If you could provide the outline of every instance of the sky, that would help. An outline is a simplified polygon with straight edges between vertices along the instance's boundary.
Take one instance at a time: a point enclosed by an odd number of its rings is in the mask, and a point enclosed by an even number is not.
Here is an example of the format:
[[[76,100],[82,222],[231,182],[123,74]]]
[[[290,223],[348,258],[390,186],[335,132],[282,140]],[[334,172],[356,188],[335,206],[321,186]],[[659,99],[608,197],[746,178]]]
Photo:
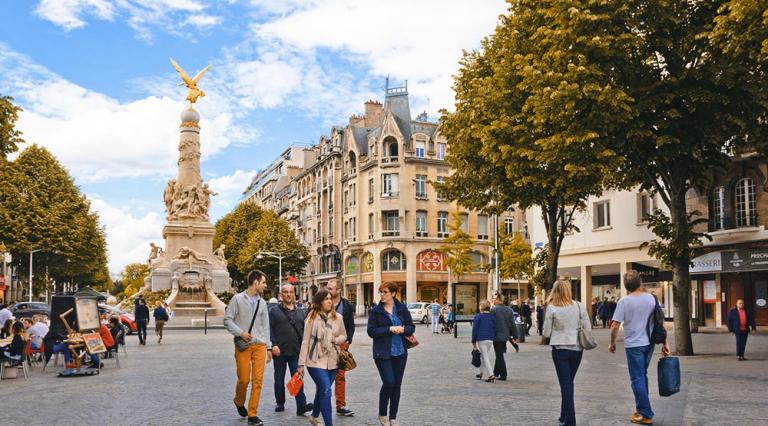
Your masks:
[[[482,38],[491,33],[507,4],[500,0],[4,0],[0,16],[0,95],[10,95],[23,108],[17,126],[26,141],[49,148],[69,171],[106,228],[110,271],[115,275],[128,263],[146,261],[150,242],[161,242],[165,216],[162,195],[166,182],[176,174],[179,116],[185,105],[186,89],[177,85],[180,80],[167,59],[172,56],[191,76],[208,64],[213,66],[198,84],[207,95],[195,104],[201,115],[202,175],[219,195],[212,200],[211,221],[215,221],[235,207],[252,177],[291,144],[313,144],[333,126],[347,124],[349,115],[362,112],[366,99],[382,99],[386,76],[395,85],[407,80],[412,110],[437,118],[439,108],[452,109],[454,97],[451,87],[463,50],[478,49]]]

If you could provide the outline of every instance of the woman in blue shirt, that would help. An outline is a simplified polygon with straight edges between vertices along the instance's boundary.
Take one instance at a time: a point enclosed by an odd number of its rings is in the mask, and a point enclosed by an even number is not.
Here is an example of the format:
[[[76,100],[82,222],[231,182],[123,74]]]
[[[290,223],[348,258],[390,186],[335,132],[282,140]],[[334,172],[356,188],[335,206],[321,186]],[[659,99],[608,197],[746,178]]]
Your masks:
[[[370,313],[367,328],[367,333],[373,340],[373,358],[383,383],[379,395],[379,421],[382,426],[398,426],[397,415],[399,404],[401,387],[407,360],[406,336],[412,336],[416,329],[406,305],[398,301],[395,297],[398,290],[397,284],[388,281],[379,287],[380,303],[374,306]]]
[[[472,342],[475,349],[479,349],[481,356],[481,372],[477,377],[482,379],[485,374],[486,382],[494,382],[493,365],[490,354],[493,352],[493,342],[496,336],[496,325],[495,316],[490,313],[490,301],[484,300],[479,303],[480,313],[475,316],[473,320],[472,337]]]

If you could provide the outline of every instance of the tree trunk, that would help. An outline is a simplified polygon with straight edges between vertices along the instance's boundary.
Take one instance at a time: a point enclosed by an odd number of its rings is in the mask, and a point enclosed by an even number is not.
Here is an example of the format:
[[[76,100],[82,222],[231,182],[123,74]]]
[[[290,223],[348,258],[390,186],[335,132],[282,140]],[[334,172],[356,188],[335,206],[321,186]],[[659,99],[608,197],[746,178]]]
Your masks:
[[[691,286],[690,279],[690,254],[687,250],[683,253],[679,253],[672,262],[673,276],[675,353],[679,355],[694,355],[690,325],[691,316],[690,311]],[[670,210],[671,222],[677,229],[676,235],[682,235],[681,229],[689,226],[686,209],[684,191],[678,194],[673,195],[672,206]]]
[[[558,209],[556,204],[551,203],[543,207],[542,214],[544,218],[547,229],[547,237],[548,241],[547,246],[546,272],[545,276],[544,289],[548,291],[551,289],[558,277],[557,269],[558,265],[559,248],[558,243]]]

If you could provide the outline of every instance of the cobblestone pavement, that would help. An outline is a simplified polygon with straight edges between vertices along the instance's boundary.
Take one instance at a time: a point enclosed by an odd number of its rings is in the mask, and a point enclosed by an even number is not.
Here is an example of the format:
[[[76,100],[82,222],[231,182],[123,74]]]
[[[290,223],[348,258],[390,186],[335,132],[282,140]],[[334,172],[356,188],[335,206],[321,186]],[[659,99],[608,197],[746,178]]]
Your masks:
[[[200,330],[168,330],[161,346],[151,337],[149,346],[139,347],[135,335],[129,340],[128,357],[122,357],[119,370],[110,359],[99,377],[57,378],[54,370],[32,369],[30,380],[18,379],[0,381],[0,425],[71,424],[98,425],[246,425],[245,420],[238,417],[232,403],[235,374],[231,337],[222,330],[210,330],[207,336]],[[473,379],[476,371],[469,364],[470,344],[466,338],[430,334],[428,326],[417,326],[417,336],[423,344],[410,352],[399,416],[402,425],[553,425],[557,423],[560,395],[548,348],[532,342],[522,344],[520,353],[506,353],[511,380],[490,384]],[[764,425],[768,399],[768,335],[751,336],[747,349],[748,362],[737,362],[734,353],[734,338],[726,334],[696,334],[693,339],[698,356],[682,358],[683,382],[681,393],[669,398],[659,398],[656,388],[655,358],[650,370],[651,400],[657,415],[655,425]],[[577,420],[580,425],[626,425],[634,407],[622,346],[615,355],[607,353],[608,330],[596,330],[599,348],[585,353],[576,381]],[[362,328],[358,328],[352,348],[359,367],[348,374],[348,405],[357,412],[354,418],[334,418],[335,425],[377,425],[377,397],[380,381],[370,355],[371,343]],[[296,417],[294,401],[289,400],[283,413],[274,413],[272,366],[267,366],[259,414],[267,425],[309,425],[308,419]],[[309,378],[308,395],[314,396],[314,386]]]

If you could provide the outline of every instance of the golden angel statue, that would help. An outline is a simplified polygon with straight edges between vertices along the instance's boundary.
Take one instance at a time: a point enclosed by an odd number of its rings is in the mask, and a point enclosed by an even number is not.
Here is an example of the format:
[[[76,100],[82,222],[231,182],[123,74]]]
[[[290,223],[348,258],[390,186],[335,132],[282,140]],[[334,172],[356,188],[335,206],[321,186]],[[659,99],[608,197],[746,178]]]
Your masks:
[[[200,97],[204,97],[205,93],[197,87],[197,83],[202,76],[211,66],[210,64],[196,74],[194,78],[190,78],[188,74],[179,66],[173,58],[169,58],[172,64],[181,77],[184,82],[179,84],[184,84],[189,90],[186,99],[193,105]]]

